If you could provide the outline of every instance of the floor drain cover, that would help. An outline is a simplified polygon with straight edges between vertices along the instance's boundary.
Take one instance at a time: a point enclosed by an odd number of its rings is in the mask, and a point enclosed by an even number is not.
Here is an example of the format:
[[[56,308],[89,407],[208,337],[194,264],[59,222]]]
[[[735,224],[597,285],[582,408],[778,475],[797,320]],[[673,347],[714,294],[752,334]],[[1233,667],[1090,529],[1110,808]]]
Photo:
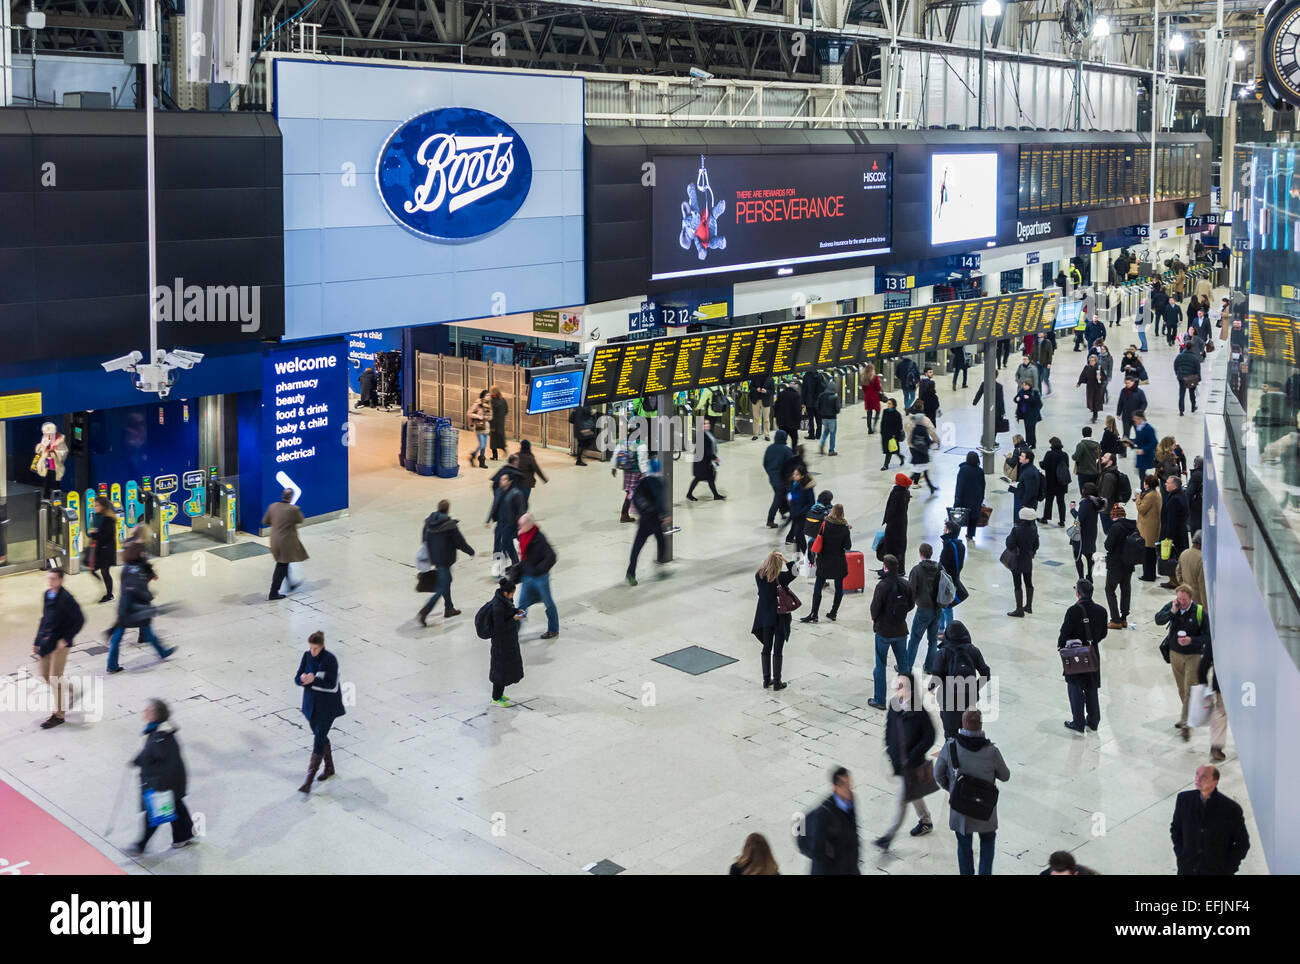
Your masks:
[[[734,658],[697,646],[690,646],[654,659],[654,661],[693,675],[699,675],[738,661]]]

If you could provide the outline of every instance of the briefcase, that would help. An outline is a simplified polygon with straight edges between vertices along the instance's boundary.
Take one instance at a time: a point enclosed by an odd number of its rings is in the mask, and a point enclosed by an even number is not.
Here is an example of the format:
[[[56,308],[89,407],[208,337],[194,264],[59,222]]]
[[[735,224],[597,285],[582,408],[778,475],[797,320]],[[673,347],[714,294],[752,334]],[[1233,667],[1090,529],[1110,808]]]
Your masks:
[[[1099,657],[1095,646],[1085,644],[1078,640],[1068,640],[1065,645],[1057,650],[1062,662],[1064,674],[1068,676],[1077,674],[1099,672]]]

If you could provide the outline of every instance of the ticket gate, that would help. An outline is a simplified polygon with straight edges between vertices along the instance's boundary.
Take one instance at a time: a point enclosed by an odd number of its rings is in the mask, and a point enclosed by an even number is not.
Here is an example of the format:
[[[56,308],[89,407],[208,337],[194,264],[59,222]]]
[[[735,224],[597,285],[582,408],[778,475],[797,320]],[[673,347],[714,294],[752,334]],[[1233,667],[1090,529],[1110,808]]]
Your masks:
[[[55,492],[52,499],[41,499],[38,512],[38,543],[44,568],[62,568],[66,574],[80,573],[80,552],[72,548],[79,543],[80,517],[76,508],[63,504],[61,493]]]
[[[199,479],[200,484],[191,490],[191,498],[186,504],[187,514],[192,508],[198,510],[197,514],[191,513],[192,531],[210,536],[220,542],[227,544],[235,542],[237,535],[237,495],[234,485],[217,477],[217,470],[214,465],[208,470],[206,481]],[[187,473],[186,486],[190,484],[192,473]],[[204,475],[200,469],[196,475]]]

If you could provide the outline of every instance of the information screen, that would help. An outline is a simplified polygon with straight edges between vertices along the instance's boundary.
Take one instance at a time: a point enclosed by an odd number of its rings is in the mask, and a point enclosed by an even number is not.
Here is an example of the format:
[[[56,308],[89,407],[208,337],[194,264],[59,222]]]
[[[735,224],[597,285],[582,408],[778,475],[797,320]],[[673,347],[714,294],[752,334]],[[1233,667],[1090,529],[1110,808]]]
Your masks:
[[[584,369],[575,369],[570,371],[536,376],[531,380],[528,396],[527,412],[532,415],[575,408],[581,403]]]
[[[586,398],[589,403],[604,403],[616,400],[615,392],[622,363],[624,345],[616,344],[597,347],[592,353]]]
[[[823,368],[835,366],[840,364],[840,354],[847,326],[847,318],[837,318],[825,322],[824,330],[816,363],[816,368]]]
[[[750,364],[757,334],[753,328],[732,332],[728,341],[724,374],[724,382],[733,382],[754,377],[750,370]]]
[[[959,342],[958,334],[964,306],[964,302],[950,302],[942,305],[942,317],[940,322],[938,339],[935,347],[939,349],[948,349]]]
[[[931,156],[931,244],[938,245],[991,238],[997,235],[997,153],[964,153],[960,154],[935,154]]]
[[[994,320],[999,299],[987,299],[979,302],[979,312],[976,323],[975,332],[975,340],[982,343],[993,336]]]
[[[645,394],[644,387],[650,359],[652,345],[648,342],[626,344],[625,346],[615,389],[616,398],[622,400],[637,398]]]
[[[652,280],[672,279],[889,253],[891,242],[892,155],[888,153],[824,154],[815,155],[655,155],[655,185],[652,190]]]
[[[803,322],[794,322],[782,325],[777,329],[778,333],[772,365],[771,374],[778,377],[791,374],[794,370]]]
[[[886,332],[888,325],[888,315],[876,313],[866,316],[864,324],[864,338],[860,356],[863,360],[879,357],[886,354]]]
[[[837,363],[842,365],[858,363],[860,359],[867,357],[864,350],[864,343],[868,328],[866,315],[855,315],[844,319],[845,326]]]
[[[800,331],[800,339],[794,367],[796,371],[805,371],[818,367],[818,363],[825,327],[824,321],[808,321],[803,324]]]
[[[749,369],[749,377],[771,374],[777,374],[773,368],[773,362],[776,352],[779,329],[775,326],[756,329]]]
[[[701,335],[691,336],[683,341],[683,346],[679,351],[678,366],[681,370],[683,357],[688,351],[698,356],[695,362],[695,372],[698,386],[702,387],[720,384],[727,380],[725,373],[730,333],[725,331]],[[688,341],[692,343],[690,349],[685,346]]]
[[[671,391],[675,377],[678,349],[681,339],[674,338],[655,341],[651,344],[643,391],[637,394],[646,395],[653,395]]]

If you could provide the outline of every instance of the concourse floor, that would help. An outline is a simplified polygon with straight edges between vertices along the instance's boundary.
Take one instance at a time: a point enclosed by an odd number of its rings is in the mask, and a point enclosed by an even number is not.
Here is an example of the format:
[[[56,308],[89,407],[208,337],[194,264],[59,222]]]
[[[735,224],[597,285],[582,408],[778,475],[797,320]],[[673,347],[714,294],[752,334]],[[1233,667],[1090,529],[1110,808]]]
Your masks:
[[[932,795],[936,832],[910,839],[910,812],[890,855],[871,846],[893,813],[896,784],[883,752],[883,713],[868,707],[874,653],[866,594],[846,596],[838,623],[794,624],[781,693],[762,690],[758,643],[751,635],[755,568],[782,537],[764,526],[769,491],[759,463],[764,445],[746,438],[720,445],[722,502],[684,502],[689,464],[677,462],[675,561],[656,574],[651,547],[642,556],[638,588],[622,582],[634,526],[619,524],[622,488],[607,464],[578,468],[560,452],[538,451],[551,482],[534,491],[532,506],[560,557],[551,579],[563,626],[558,640],[540,641],[546,617],[534,606],[522,630],[526,679],[508,690],[513,709],[489,706],[488,644],[474,635],[472,614],[491,594],[488,471],[463,468],[457,480],[419,478],[395,467],[399,417],[367,411],[356,415],[349,516],[303,529],[305,585],[281,602],[266,601],[272,561],[264,554],[231,561],[202,549],[159,560],[159,599],[182,604],[156,623],[160,637],[181,649],[163,664],[129,632],[121,674],[103,679],[102,630],[114,620],[92,575],[80,574],[67,583],[89,615],[67,673],[102,678],[104,715],[93,722],[74,709],[66,726],[42,732],[37,711],[0,712],[0,776],[132,873],[569,873],[623,869],[630,873],[724,873],[750,831],[766,834],[785,873],[807,873],[790,832],[795,817],[825,797],[830,768],[843,763],[854,773],[865,874],[955,874],[956,854],[945,801]],[[995,873],[1036,874],[1058,848],[1106,874],[1174,873],[1168,830],[1176,793],[1191,787],[1195,767],[1209,761],[1208,729],[1178,739],[1178,696],[1151,618],[1170,593],[1136,581],[1131,629],[1111,632],[1104,644],[1100,732],[1073,735],[1055,643],[1076,576],[1064,529],[1043,528],[1033,616],[1013,621],[1010,579],[996,561],[1011,520],[1011,497],[988,478],[994,520],[973,542],[963,577],[973,596],[957,610],[997,677],[997,706],[985,725],[1013,772],[1001,795]],[[139,833],[126,765],[141,745],[139,710],[152,695],[169,700],[189,771],[188,807],[201,819],[202,845],[170,852],[166,829],[139,860],[121,852]],[[842,413],[836,459],[809,450],[818,490],[829,487],[846,507],[856,545],[868,553],[892,478],[857,406]],[[338,776],[300,795],[311,744],[292,677],[309,632],[322,630],[356,699],[332,731]],[[452,588],[462,616],[418,626],[413,558],[424,516],[445,496],[479,557],[459,561]],[[939,378],[945,449],[933,462],[942,491],[932,497],[919,490],[910,509],[909,568],[923,538],[936,545],[960,455],[978,443],[977,368],[964,391]],[[42,576],[29,574],[0,581],[0,673],[17,682],[37,669],[30,655],[41,600]],[[1147,391],[1157,434],[1175,434],[1191,458],[1202,450],[1201,415],[1178,417],[1171,349],[1152,338]],[[1058,435],[1071,451],[1088,416],[1076,380],[1084,359],[1062,339],[1038,440]],[[695,645],[735,661],[692,676],[654,659]],[[1258,835],[1231,739],[1220,789],[1244,806],[1253,843]],[[1256,846],[1241,872],[1267,872]],[[1125,326],[1110,329],[1121,350],[1134,334]]]

